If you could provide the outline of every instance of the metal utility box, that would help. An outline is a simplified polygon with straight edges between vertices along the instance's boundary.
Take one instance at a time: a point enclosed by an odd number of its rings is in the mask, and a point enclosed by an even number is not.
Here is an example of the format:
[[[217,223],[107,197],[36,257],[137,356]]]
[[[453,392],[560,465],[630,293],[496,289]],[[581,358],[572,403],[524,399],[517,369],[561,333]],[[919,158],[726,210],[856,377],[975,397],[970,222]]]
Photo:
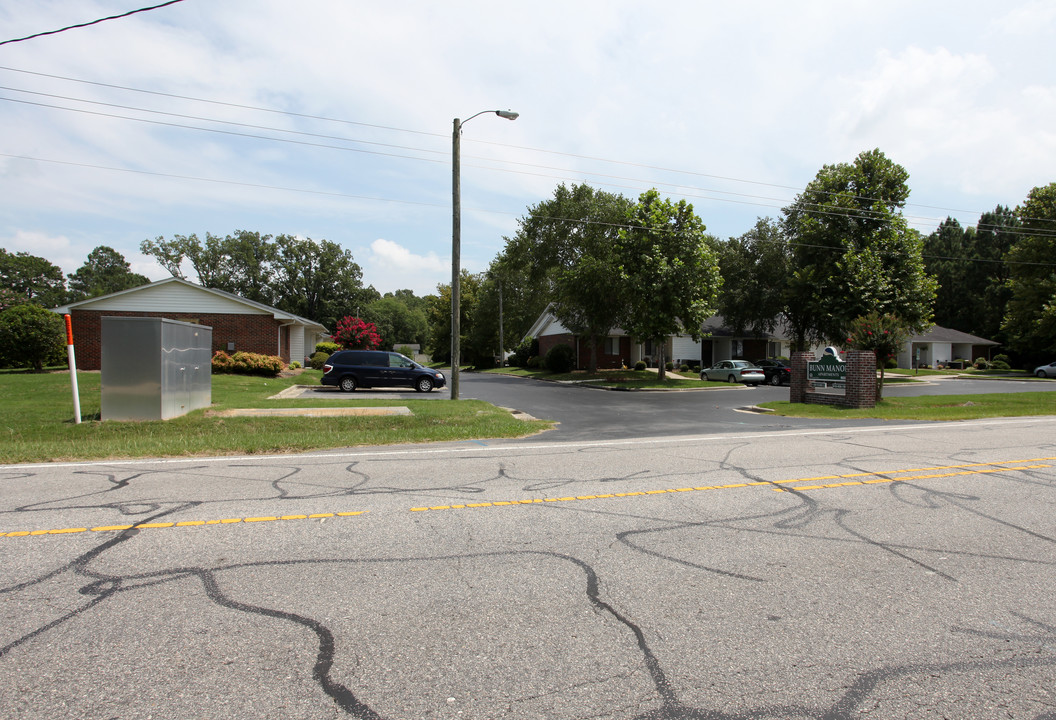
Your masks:
[[[123,317],[103,316],[101,322],[101,420],[165,420],[211,405],[211,369],[212,327],[160,318]]]

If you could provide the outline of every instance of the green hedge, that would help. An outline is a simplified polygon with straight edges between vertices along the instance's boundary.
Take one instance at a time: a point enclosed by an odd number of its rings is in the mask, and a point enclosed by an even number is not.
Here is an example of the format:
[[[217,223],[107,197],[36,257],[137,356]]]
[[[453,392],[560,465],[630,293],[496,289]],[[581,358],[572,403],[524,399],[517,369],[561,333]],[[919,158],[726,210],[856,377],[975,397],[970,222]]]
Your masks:
[[[267,377],[276,377],[286,366],[280,357],[239,351],[230,356],[225,351],[217,351],[212,358],[212,373],[218,373],[256,375]]]

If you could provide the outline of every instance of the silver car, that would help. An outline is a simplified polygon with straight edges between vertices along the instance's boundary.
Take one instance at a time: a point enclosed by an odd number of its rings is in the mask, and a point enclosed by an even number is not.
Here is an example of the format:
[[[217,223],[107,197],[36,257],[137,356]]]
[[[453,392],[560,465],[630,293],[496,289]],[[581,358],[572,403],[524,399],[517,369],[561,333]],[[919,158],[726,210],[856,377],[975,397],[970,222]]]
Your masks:
[[[1052,362],[1052,363],[1035,368],[1034,375],[1039,378],[1056,378],[1056,362]]]
[[[759,384],[765,382],[765,374],[762,369],[745,360],[723,360],[710,367],[702,370],[700,376],[701,380],[725,381],[730,383],[741,382],[748,384]]]

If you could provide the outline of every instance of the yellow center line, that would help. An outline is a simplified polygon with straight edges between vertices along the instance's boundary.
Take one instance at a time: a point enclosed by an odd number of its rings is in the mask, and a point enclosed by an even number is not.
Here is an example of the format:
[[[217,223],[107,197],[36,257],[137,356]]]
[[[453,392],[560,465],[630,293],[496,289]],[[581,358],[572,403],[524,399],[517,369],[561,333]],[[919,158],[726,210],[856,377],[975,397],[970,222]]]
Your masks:
[[[775,492],[785,492],[824,489],[852,486],[999,473],[1031,469],[1052,468],[1046,461],[1055,461],[1056,456],[1028,459],[867,472],[767,481],[740,482],[717,485],[646,490],[590,495],[527,499],[416,507],[409,508],[410,512],[475,509],[530,504],[591,501],[665,494],[709,491],[761,486],[770,486]],[[99,526],[90,528],[73,528],[0,532],[0,538],[11,538],[47,535],[65,535],[89,532],[110,532],[134,529],[158,529],[246,523],[276,522],[358,516],[368,511],[341,512],[181,521]],[[839,481],[828,483],[821,482],[827,480]],[[803,486],[797,483],[815,483]]]
[[[368,511],[348,511],[332,513],[320,513],[308,515],[293,515],[219,519],[207,520],[196,520],[173,522],[159,522],[117,525],[108,525],[92,527],[54,529],[44,530],[0,532],[0,538],[6,537],[10,538],[47,535],[64,535],[91,532],[106,532],[123,531],[133,529],[161,529],[179,527],[193,527],[207,525],[220,525],[244,523],[273,522],[312,519],[321,519],[339,517],[351,517],[364,514]]]
[[[470,509],[507,506],[520,504],[566,502],[702,491],[730,489],[758,486],[771,486],[775,492],[790,492],[776,485],[809,482],[816,483],[823,480],[843,480],[835,483],[796,486],[790,490],[808,490],[896,482],[901,481],[1006,472],[1018,470],[1053,467],[1047,464],[1026,464],[1056,459],[1056,457],[1030,459],[906,469],[824,476],[771,481],[757,481],[745,483],[732,483],[721,485],[674,488],[603,494],[524,500],[510,500],[454,505],[411,507],[410,512],[421,512],[460,509]],[[927,472],[928,473],[897,478],[885,476]],[[959,470],[959,472],[938,473],[930,472],[937,470]],[[851,478],[869,478],[873,479],[849,480]],[[981,468],[974,470],[961,470],[964,468]]]

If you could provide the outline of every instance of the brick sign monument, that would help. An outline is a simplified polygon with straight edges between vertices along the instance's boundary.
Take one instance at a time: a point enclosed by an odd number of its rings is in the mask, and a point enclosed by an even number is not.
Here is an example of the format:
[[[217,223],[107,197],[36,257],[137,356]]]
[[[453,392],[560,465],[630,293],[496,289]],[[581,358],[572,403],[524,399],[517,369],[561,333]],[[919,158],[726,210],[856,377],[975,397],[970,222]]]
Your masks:
[[[798,352],[793,354],[790,391],[790,403],[826,404],[852,408],[875,408],[877,386],[875,353],[871,351],[851,350],[845,353],[846,361],[841,361],[829,354],[817,361],[811,352]]]

